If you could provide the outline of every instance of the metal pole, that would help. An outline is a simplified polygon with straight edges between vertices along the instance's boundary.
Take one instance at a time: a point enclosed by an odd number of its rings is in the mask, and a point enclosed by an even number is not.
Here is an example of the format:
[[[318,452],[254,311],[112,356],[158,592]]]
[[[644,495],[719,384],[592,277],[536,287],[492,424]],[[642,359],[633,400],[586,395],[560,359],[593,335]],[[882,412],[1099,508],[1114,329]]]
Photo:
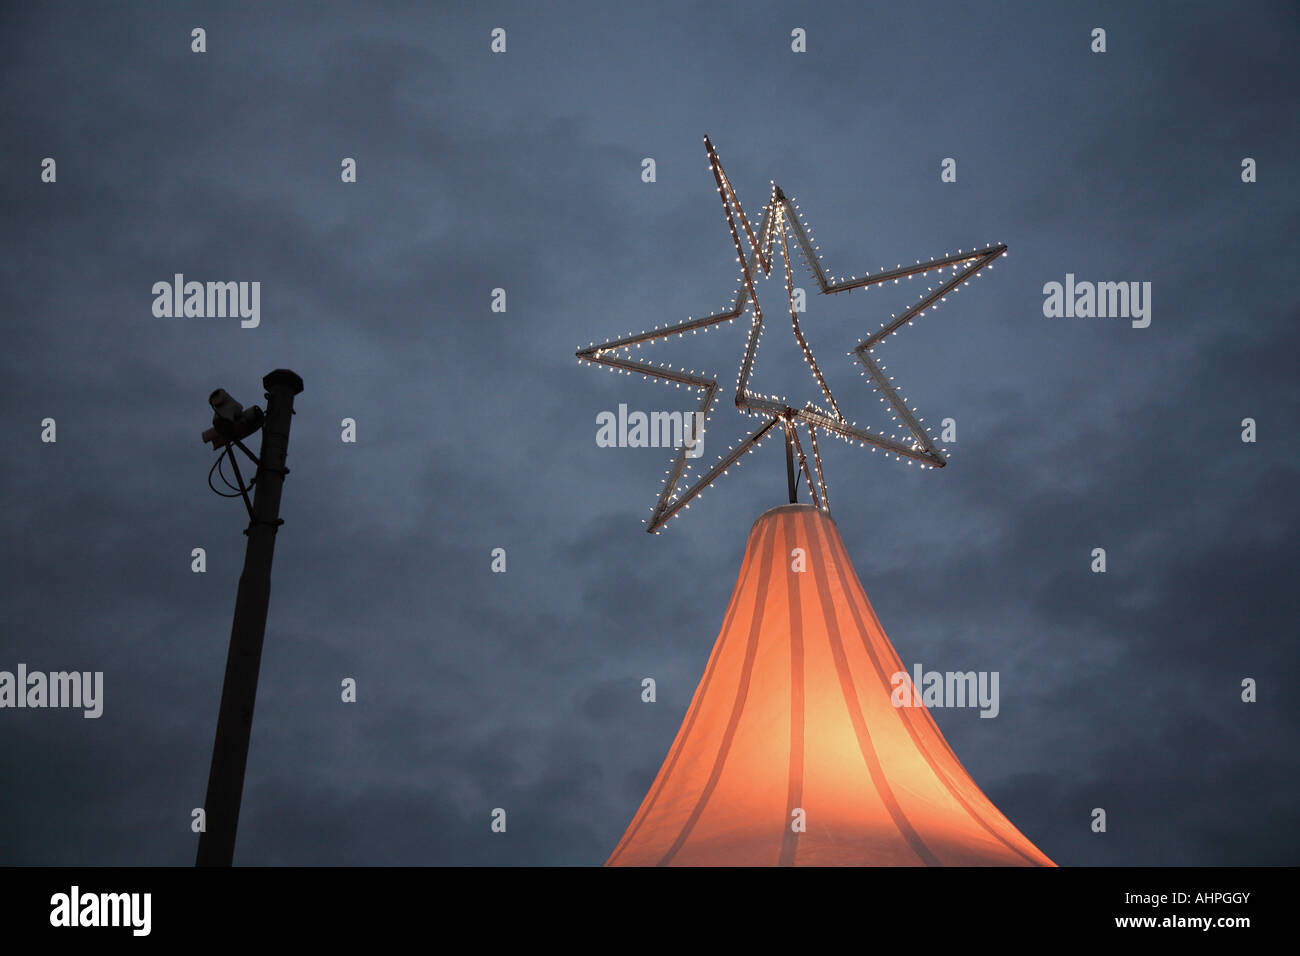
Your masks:
[[[290,370],[278,369],[263,377],[267,404],[251,522],[245,532],[248,538],[244,567],[240,577],[204,809],[207,826],[200,836],[195,866],[228,866],[232,863],[270,593],[270,578],[283,482],[294,397],[304,389],[302,379]]]
[[[797,502],[796,474],[794,465],[792,425],[787,418],[785,422],[786,438],[786,453],[789,500],[792,504]]]

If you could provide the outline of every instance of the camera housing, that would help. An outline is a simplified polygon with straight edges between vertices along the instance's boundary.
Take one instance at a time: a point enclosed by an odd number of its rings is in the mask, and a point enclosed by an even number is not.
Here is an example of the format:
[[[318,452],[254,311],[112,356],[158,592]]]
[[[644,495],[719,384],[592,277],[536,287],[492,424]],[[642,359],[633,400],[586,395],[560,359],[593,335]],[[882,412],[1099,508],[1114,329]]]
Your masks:
[[[264,424],[264,415],[260,407],[255,405],[245,408],[224,389],[218,388],[209,395],[209,403],[214,411],[212,427],[201,432],[201,439],[216,449],[240,440],[256,432]]]
[[[214,422],[218,419],[222,419],[232,424],[237,421],[244,407],[222,388],[218,388],[211,393],[208,400],[210,405],[214,410]]]

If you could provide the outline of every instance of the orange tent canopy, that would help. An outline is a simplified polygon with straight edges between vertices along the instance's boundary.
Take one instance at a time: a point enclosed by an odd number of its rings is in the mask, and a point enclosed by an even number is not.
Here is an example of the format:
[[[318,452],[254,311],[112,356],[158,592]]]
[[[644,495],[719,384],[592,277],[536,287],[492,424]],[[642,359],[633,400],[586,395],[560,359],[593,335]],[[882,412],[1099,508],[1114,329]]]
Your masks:
[[[832,519],[811,505],[796,504],[770,509],[755,522],[723,626],[680,730],[652,786],[606,865],[1054,865],[988,800],[952,752],[927,709],[922,706],[893,706],[891,676],[905,670],[865,595]]]

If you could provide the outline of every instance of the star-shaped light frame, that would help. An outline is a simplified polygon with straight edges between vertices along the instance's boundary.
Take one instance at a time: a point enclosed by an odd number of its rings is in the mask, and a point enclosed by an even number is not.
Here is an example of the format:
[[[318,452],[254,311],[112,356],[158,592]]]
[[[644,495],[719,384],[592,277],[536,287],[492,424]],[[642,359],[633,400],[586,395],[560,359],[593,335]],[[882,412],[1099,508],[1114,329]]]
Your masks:
[[[1004,243],[964,252],[837,281],[825,269],[798,207],[774,183],[757,228],[752,227],[707,135],[703,140],[741,270],[740,284],[729,310],[578,349],[578,360],[700,391],[699,411],[706,425],[719,389],[718,378],[626,357],[627,351],[668,337],[709,330],[752,311],[752,324],[736,380],[735,405],[740,412],[759,418],[762,423],[694,481],[686,443],[679,449],[646,529],[655,534],[747,453],[751,453],[779,424],[818,508],[830,512],[817,438],[818,430],[928,468],[946,466],[945,450],[938,448],[913,408],[909,408],[872,352],[889,336],[944,299],[1008,250]],[[895,420],[906,428],[907,436],[877,434],[845,419],[800,329],[788,239],[792,235],[821,294],[837,294],[950,268],[954,275],[924,293],[912,307],[892,317],[848,354],[858,361]],[[769,277],[773,263],[773,247],[779,234],[789,309],[794,336],[830,410],[811,402],[795,409],[779,397],[754,393],[749,386],[763,329],[763,312],[754,289],[754,274],[759,267]],[[799,424],[806,429],[816,472],[815,483],[798,435]],[[746,258],[740,232],[744,233],[751,253]]]

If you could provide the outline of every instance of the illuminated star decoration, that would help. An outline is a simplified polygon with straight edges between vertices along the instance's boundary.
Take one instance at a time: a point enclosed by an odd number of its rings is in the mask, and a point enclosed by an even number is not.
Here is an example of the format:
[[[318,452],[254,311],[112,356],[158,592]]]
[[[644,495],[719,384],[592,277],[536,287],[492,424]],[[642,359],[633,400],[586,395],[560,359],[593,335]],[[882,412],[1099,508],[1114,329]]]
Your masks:
[[[739,411],[762,420],[760,424],[697,479],[687,458],[690,435],[677,454],[646,528],[654,534],[757,445],[779,424],[817,508],[830,512],[817,440],[818,430],[928,468],[946,465],[945,449],[938,448],[914,409],[909,407],[873,353],[883,340],[937,304],[1008,250],[1002,243],[863,276],[837,280],[826,271],[796,204],[774,184],[756,231],[750,224],[707,136],[703,139],[741,271],[739,286],[729,310],[582,348],[575,353],[580,360],[701,392],[699,408],[706,426],[719,386],[715,377],[627,357],[628,351],[673,336],[704,331],[752,312],[752,324],[738,373],[734,403]],[[862,428],[844,417],[802,333],[796,309],[789,244],[791,234],[821,294],[841,293],[937,271],[952,270],[952,276],[926,291],[912,307],[892,317],[848,354],[858,361],[893,418],[907,433],[885,436]],[[773,265],[773,246],[779,234],[790,317],[795,338],[828,407],[809,402],[801,408],[790,407],[783,398],[751,392],[749,385],[763,328],[763,314],[754,289],[754,274],[759,267],[767,277]],[[815,481],[799,438],[798,425],[806,430],[814,464]],[[751,251],[747,258],[741,240],[742,231]]]

